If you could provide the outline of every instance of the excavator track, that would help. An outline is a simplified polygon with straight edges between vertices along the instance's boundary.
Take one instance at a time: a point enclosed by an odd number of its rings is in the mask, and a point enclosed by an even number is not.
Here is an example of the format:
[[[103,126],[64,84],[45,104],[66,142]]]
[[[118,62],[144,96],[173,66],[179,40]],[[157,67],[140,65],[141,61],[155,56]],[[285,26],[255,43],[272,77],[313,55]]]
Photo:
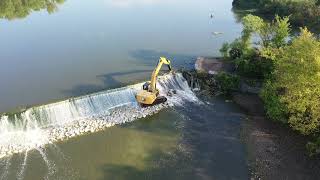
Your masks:
[[[158,96],[154,102],[152,102],[154,103],[149,105],[145,104],[141,104],[142,107],[147,107],[157,105],[163,103],[165,103],[167,100],[168,99],[164,96]]]

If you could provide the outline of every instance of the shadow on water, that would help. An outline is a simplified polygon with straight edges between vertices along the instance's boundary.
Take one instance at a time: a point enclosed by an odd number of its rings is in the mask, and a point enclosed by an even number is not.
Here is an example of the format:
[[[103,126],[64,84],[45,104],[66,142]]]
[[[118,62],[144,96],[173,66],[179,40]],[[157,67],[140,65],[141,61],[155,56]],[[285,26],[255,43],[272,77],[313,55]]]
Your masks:
[[[173,61],[172,62],[175,68],[181,68],[183,67],[188,69],[194,67],[194,62],[197,57],[198,56],[180,54],[176,54],[163,51],[160,51],[148,49],[140,49],[138,50],[137,50],[129,52],[129,55],[134,58],[138,60],[144,64],[150,66],[152,66],[156,65],[155,59],[159,59],[159,57],[163,56],[168,58]]]
[[[178,54],[174,54],[162,51],[150,50],[142,49],[140,50],[136,50],[129,53],[131,57],[132,57],[139,61],[139,63],[150,66],[150,69],[142,70],[137,70],[122,72],[109,73],[96,76],[97,79],[102,82],[102,85],[90,84],[82,84],[74,86],[72,89],[67,90],[63,90],[62,93],[68,96],[79,96],[104,90],[122,87],[127,85],[129,83],[124,83],[116,79],[122,76],[133,75],[141,73],[149,73],[150,75],[158,60],[162,56],[166,57],[172,60],[172,63],[175,69],[182,69],[180,68],[189,69],[194,69],[194,62],[197,56]],[[132,80],[132,83],[137,82]],[[149,75],[146,76],[149,77]]]
[[[79,96],[91,93],[108,89],[111,89],[121,87],[126,85],[126,84],[121,82],[116,79],[116,77],[141,73],[150,73],[153,71],[149,70],[133,70],[135,71],[119,72],[113,73],[109,73],[101,75],[96,76],[102,83],[102,85],[86,84],[74,86],[72,89],[68,90],[64,90],[63,93],[69,96]]]
[[[157,126],[159,125],[159,132],[164,133],[163,129],[167,129],[168,133],[178,130],[181,134],[181,138],[177,146],[174,151],[169,152],[159,149],[152,149],[145,153],[146,155],[143,160],[146,165],[144,168],[126,165],[107,163],[100,168],[104,175],[102,179],[217,179],[221,180],[238,179],[249,179],[249,172],[246,160],[245,148],[240,139],[240,128],[242,120],[244,116],[240,110],[232,104],[224,102],[223,99],[216,98],[203,105],[190,104],[186,104],[182,107],[175,108],[172,112],[179,116],[178,120],[174,120],[163,122],[156,122]],[[125,125],[122,127],[137,129],[140,131],[157,132],[153,125],[148,125],[148,120],[133,123],[130,125]],[[153,126],[148,130],[147,126]],[[150,120],[150,124],[155,123]]]

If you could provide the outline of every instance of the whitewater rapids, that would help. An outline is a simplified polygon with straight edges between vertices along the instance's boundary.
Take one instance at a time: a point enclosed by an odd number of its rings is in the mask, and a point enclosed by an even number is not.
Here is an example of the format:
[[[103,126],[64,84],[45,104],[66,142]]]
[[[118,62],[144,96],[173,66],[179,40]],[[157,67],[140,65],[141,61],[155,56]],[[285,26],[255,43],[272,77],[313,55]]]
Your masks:
[[[21,112],[14,114],[0,116],[0,158],[12,155],[16,153],[22,153],[33,149],[37,149],[56,142],[88,133],[96,132],[115,125],[133,121],[140,118],[154,114],[166,107],[183,105],[184,101],[200,102],[189,87],[187,82],[180,73],[174,75],[169,74],[159,77],[157,84],[160,94],[167,97],[168,102],[145,108],[141,108],[135,98],[135,94],[142,88],[142,83],[116,89],[104,91],[84,96],[73,98],[55,103],[33,107]],[[172,96],[167,96],[169,90],[174,90],[177,92]]]

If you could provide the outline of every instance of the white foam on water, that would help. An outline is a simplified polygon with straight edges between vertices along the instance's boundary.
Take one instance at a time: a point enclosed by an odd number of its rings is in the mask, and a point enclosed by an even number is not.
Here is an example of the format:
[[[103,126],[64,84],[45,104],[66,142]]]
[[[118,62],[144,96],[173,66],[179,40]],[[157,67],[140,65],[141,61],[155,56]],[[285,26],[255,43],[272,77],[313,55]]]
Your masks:
[[[185,80],[180,73],[174,75],[170,74],[159,78],[157,85],[161,95],[167,96],[168,100],[168,102],[145,108],[141,108],[136,102],[135,95],[142,87],[142,83],[131,86],[101,92],[62,101],[55,103],[30,108],[19,114],[0,116],[0,158],[6,157],[16,153],[21,153],[33,149],[37,149],[47,163],[50,173],[52,165],[46,156],[42,149],[46,145],[61,141],[77,136],[102,130],[108,127],[124,123],[133,121],[137,119],[151,115],[166,107],[183,105],[187,101],[198,103],[200,102],[188,85],[186,80]],[[171,96],[166,95],[169,90],[174,90],[175,94]]]
[[[9,169],[11,165],[11,158],[13,157],[7,157],[7,158],[5,162],[5,166],[3,170],[1,177],[0,175],[0,180],[4,180],[8,178],[7,177],[9,173]]]
[[[26,168],[28,156],[28,151],[29,150],[25,151],[24,158],[23,162],[21,166],[20,171],[17,175],[17,179],[20,180],[22,180],[24,176],[24,173]]]
[[[45,152],[42,148],[36,148],[36,149],[40,154],[42,157],[42,158],[44,161],[48,169],[48,172],[45,178],[45,179],[49,179],[49,176],[54,174],[55,170],[55,164],[49,160]]]

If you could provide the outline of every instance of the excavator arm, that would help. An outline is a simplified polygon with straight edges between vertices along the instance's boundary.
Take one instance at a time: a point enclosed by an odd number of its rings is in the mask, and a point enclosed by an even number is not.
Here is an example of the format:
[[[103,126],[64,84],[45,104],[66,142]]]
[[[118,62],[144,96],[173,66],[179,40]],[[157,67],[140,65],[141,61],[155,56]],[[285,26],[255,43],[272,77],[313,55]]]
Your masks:
[[[164,64],[168,65],[169,71],[171,71],[172,70],[171,65],[171,64],[170,60],[169,60],[164,57],[160,57],[159,61],[156,68],[154,70],[151,77],[151,82],[149,91],[155,93],[157,93],[156,84],[158,74],[161,69],[161,68],[163,65]]]
[[[163,65],[164,64],[168,65],[168,67],[171,73],[172,68],[171,67],[171,61],[161,56],[157,65],[152,74],[150,83],[148,82],[143,85],[143,90],[139,91],[136,95],[136,98],[139,103],[143,105],[152,105],[158,101],[164,101],[167,99],[164,97],[158,97],[159,93],[158,89],[156,87],[156,83],[158,74],[161,69],[161,68]]]

